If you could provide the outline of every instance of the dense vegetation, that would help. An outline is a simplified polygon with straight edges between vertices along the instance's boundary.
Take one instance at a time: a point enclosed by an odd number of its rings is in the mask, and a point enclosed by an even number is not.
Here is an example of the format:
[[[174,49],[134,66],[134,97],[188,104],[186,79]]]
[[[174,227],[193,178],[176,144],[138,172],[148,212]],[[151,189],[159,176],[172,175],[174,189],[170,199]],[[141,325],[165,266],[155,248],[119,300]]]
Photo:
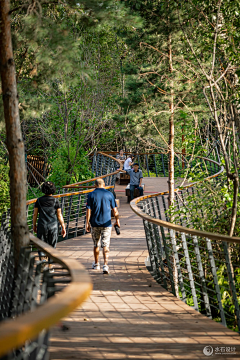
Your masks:
[[[65,184],[82,180],[91,175],[88,157],[97,149],[106,150],[118,150],[123,147],[131,151],[163,151],[169,154],[173,151],[197,155],[209,154],[216,144],[225,167],[227,182],[217,195],[229,200],[226,233],[233,233],[237,214],[238,190],[238,149],[236,136],[239,132],[238,100],[239,48],[239,1],[191,0],[183,2],[171,0],[138,0],[112,1],[101,4],[95,1],[40,2],[11,1],[12,33],[19,99],[19,108],[26,154],[43,156],[46,162],[51,165],[50,178],[60,187]],[[0,214],[9,205],[7,148],[4,123],[0,122],[1,205]],[[33,196],[38,190],[29,188],[29,197]],[[216,204],[215,192],[211,190],[211,197]],[[0,104],[1,118],[3,118],[2,104]]]
[[[50,168],[50,175],[43,175],[56,183],[58,189],[65,185],[92,177],[90,159],[95,150],[117,150],[121,148],[134,152],[163,152],[168,156],[169,198],[170,209],[168,214],[170,221],[205,231],[211,231],[232,236],[240,236],[239,153],[240,148],[239,87],[240,63],[239,51],[240,5],[239,0],[143,0],[71,1],[16,1],[11,2],[11,26],[19,104],[19,110],[26,155],[39,155]],[[0,100],[0,216],[10,207],[9,153],[3,116],[4,101]],[[174,166],[175,154],[180,162],[185,159],[186,168],[183,177],[189,181],[199,181],[191,195],[186,192],[180,208],[174,199],[174,175],[178,174]],[[216,180],[204,181],[209,169],[202,169],[197,155],[217,159],[224,167],[224,173]],[[225,250],[236,269],[235,279],[237,292],[240,288],[239,246],[235,244],[224,244]],[[231,291],[225,291],[223,306],[233,316],[229,326],[237,331]],[[226,276],[226,263],[218,265],[217,272],[219,282],[229,282]],[[221,261],[221,243],[215,240],[212,245],[216,260]],[[28,199],[40,195],[39,183],[34,188],[28,184]],[[212,273],[207,274],[207,257],[204,261],[207,282],[214,288]],[[192,306],[192,297],[188,296],[187,303]],[[195,267],[194,256],[190,254],[190,259]],[[212,306],[217,304],[216,298],[212,298]],[[220,321],[219,312],[213,316]],[[200,295],[198,295],[199,306],[201,310]]]

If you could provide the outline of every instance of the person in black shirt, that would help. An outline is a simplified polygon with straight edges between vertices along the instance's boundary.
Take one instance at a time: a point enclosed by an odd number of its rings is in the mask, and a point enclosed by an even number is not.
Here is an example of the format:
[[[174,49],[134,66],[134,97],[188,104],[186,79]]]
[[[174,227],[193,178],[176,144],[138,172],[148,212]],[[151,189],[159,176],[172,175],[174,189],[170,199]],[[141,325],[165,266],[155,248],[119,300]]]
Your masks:
[[[53,195],[56,191],[56,188],[53,182],[47,181],[42,186],[42,191],[45,195],[37,199],[34,210],[33,219],[33,229],[39,239],[47,243],[55,248],[57,243],[58,237],[58,221],[60,222],[62,229],[61,233],[64,238],[66,235],[66,231],[64,221],[60,207],[59,200],[53,197]],[[59,322],[58,325],[63,331],[69,330],[69,327],[65,325],[61,322]],[[51,264],[49,264],[50,272],[55,272]],[[39,252],[40,259],[46,255],[43,253]],[[38,224],[36,225],[37,221],[38,213],[39,215]]]
[[[37,199],[34,210],[33,219],[33,229],[39,239],[45,242],[55,248],[57,243],[58,237],[58,219],[62,227],[62,236],[65,237],[66,235],[66,231],[64,222],[61,211],[60,205],[58,199],[54,198],[53,195],[56,191],[55,185],[49,181],[42,184],[42,191],[45,195]],[[38,213],[39,215],[38,224],[36,225],[37,221]],[[45,255],[39,254],[40,258]]]

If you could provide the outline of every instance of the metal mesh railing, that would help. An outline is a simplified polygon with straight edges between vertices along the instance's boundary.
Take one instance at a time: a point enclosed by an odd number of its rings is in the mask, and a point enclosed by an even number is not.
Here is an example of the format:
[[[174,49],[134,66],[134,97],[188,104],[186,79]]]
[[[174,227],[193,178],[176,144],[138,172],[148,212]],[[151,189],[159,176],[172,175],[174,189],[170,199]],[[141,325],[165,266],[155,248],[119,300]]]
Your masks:
[[[105,181],[105,186],[113,186],[111,191],[115,191],[114,190],[116,179],[118,173],[122,168],[122,164],[116,159],[110,155],[98,152],[93,155],[92,162],[92,171],[95,175],[95,177],[91,179],[85,180],[74,184],[68,185],[63,186],[64,191],[70,192],[80,188],[85,189],[94,188],[95,181],[97,178],[101,178]]]
[[[169,155],[163,152],[161,153],[143,153],[135,154],[134,162],[138,162],[140,168],[143,172],[144,177],[168,177],[169,175],[168,162],[169,164]],[[175,177],[183,177],[188,169],[190,173],[195,167],[197,165],[203,169],[205,163],[204,158],[200,157],[196,157],[189,155],[179,153],[175,153],[174,160],[174,167]],[[217,168],[218,154],[217,150],[213,149],[213,151],[209,155],[208,159],[214,162],[208,162],[208,167],[209,175],[212,175],[217,172]],[[116,152],[109,152],[107,153],[113,157],[116,157],[118,153]]]
[[[85,233],[86,203],[88,194],[94,190],[94,183],[97,178],[102,178],[105,182],[105,188],[114,193],[117,172],[115,169],[116,166],[121,167],[118,161],[112,157],[103,153],[94,154],[92,165],[93,171],[96,175],[96,177],[92,179],[83,181],[78,183],[64,186],[61,194],[55,195],[53,196],[59,200],[67,232],[65,240],[86,234]],[[27,220],[30,232],[33,232],[33,225],[32,221],[35,203],[37,199],[27,201]],[[63,240],[60,227],[59,228],[59,241]]]
[[[21,249],[17,270],[14,265],[13,245],[11,241],[10,230],[10,217],[8,212],[2,218],[0,234],[0,321],[10,319],[0,325],[0,358],[6,360],[18,359],[41,360],[48,358],[48,329],[60,319],[66,315],[78,305],[82,303],[91,291],[91,281],[82,266],[78,263],[61,255],[53,248],[31,235],[31,242],[29,246]],[[79,183],[64,187],[63,193],[53,196],[59,199],[66,228],[67,235],[65,239],[85,234],[86,201],[88,193],[93,191],[95,178],[83,182],[84,186]],[[109,155],[98,153],[93,160],[93,170],[98,178],[103,178],[107,189],[114,192],[117,171],[115,171],[117,161]],[[33,232],[33,214],[36,198],[27,202],[27,220],[30,232]],[[38,251],[43,252],[48,258],[49,264],[39,259]],[[53,296],[58,291],[58,297],[53,298],[50,304],[48,299]],[[87,186],[88,190],[76,191],[76,189]],[[50,272],[50,266],[54,265],[54,273]],[[59,227],[59,240],[61,240],[61,232]],[[16,318],[13,324],[12,318]],[[24,313],[24,321],[22,316]]]
[[[175,207],[174,211],[168,209],[168,192],[141,197],[132,201],[131,206],[135,213],[143,218],[144,226],[148,248],[152,274],[161,285],[196,310],[236,331],[240,331],[240,315],[239,304],[240,282],[240,238],[227,236],[194,229],[197,223],[196,217],[194,223],[188,208],[187,200],[196,190],[193,184],[175,192]],[[198,163],[206,169],[206,177],[211,174],[210,179],[217,182],[216,175],[222,172],[221,165],[207,159],[201,159]],[[204,220],[205,213],[204,208],[198,207],[196,214]],[[172,217],[177,209],[179,216]],[[221,208],[216,209],[216,216]],[[195,172],[197,168],[195,163]]]
[[[81,265],[77,262],[66,258],[53,248],[31,235],[31,241],[29,246],[22,248],[19,257],[18,265],[15,272],[14,267],[13,245],[11,240],[9,222],[9,214],[4,214],[1,222],[0,239],[0,335],[0,359],[5,360],[22,359],[37,360],[35,359],[43,360],[48,358],[48,329],[82,302],[89,296],[92,286],[89,276]],[[54,268],[54,273],[50,273],[49,264],[39,259],[38,251],[43,251],[48,258]],[[59,293],[57,297],[53,297],[54,293]],[[51,304],[48,302],[51,297]]]
[[[75,237],[80,236],[85,234],[85,229],[86,207],[87,197],[89,193],[95,189],[89,189],[89,190],[70,192],[57,195],[53,196],[59,200],[65,225],[66,225],[66,235],[65,240]],[[34,199],[27,202],[27,220],[30,232],[34,231],[33,230],[33,215],[35,203],[37,199]],[[59,230],[58,241],[62,241],[61,229],[59,225]],[[113,191],[115,186],[111,185],[106,187],[109,191]]]

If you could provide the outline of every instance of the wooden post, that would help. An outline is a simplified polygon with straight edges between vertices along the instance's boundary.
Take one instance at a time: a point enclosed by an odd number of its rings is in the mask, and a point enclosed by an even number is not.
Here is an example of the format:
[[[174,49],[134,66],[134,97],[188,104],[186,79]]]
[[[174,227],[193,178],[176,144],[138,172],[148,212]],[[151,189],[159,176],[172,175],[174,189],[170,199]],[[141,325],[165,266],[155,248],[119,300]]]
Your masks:
[[[15,258],[15,265],[17,264],[20,250],[21,247],[29,244],[29,234],[26,216],[26,169],[24,151],[24,144],[22,136],[19,116],[18,99],[15,71],[15,66],[13,58],[13,54],[11,36],[11,28],[9,11],[10,11],[10,0],[0,0],[0,69],[2,88],[2,94],[4,109],[4,113],[6,128],[7,142],[7,146],[9,154],[10,172],[10,185],[11,207],[11,227],[12,239],[14,244]]]

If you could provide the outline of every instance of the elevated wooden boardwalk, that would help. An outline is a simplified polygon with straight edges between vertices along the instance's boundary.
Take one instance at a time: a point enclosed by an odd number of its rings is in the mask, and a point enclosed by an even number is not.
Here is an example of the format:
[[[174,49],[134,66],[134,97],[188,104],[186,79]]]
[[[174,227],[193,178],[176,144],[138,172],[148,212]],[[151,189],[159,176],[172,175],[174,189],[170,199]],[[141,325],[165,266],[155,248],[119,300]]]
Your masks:
[[[118,238],[113,231],[110,252],[110,275],[103,275],[102,270],[94,272],[91,268],[93,259],[91,235],[87,235],[60,243],[57,248],[72,258],[77,259],[90,271],[94,285],[94,289],[90,299],[63,321],[71,328],[65,333],[55,327],[52,332],[50,352],[52,360],[65,359],[79,359],[84,360],[107,359],[208,359],[203,353],[204,347],[211,345],[213,349],[213,355],[208,358],[221,359],[240,359],[240,337],[235,333],[198,313],[169,293],[154,281],[145,266],[145,260],[148,254],[142,220],[131,211],[125,197],[124,192],[117,192],[117,196],[120,200],[121,234]],[[167,184],[165,178],[149,179],[145,178],[146,190],[154,192],[167,190]],[[116,186],[116,190],[124,190],[124,186]],[[101,268],[103,262],[101,257]]]

